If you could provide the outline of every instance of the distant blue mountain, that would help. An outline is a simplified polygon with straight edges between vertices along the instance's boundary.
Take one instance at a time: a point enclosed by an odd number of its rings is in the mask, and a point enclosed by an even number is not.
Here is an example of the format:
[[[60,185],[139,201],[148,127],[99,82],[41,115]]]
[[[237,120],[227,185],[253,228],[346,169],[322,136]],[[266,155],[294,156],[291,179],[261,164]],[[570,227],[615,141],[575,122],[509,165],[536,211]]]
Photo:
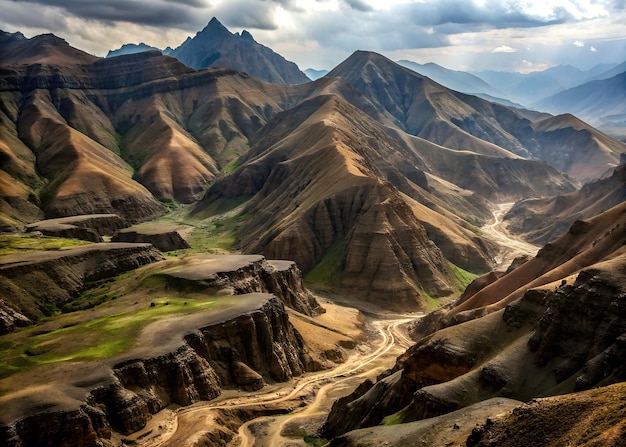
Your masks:
[[[138,44],[126,44],[122,45],[119,49],[114,50],[110,50],[106,56],[107,58],[124,55],[134,54],[149,51],[162,51],[155,47],[150,46],[144,43],[140,43]]]
[[[193,69],[200,69],[212,67],[229,68],[252,75],[268,82],[284,84],[299,84],[311,81],[294,63],[289,61],[269,48],[258,43],[249,32],[244,30],[241,34],[237,33],[232,33],[214,17],[202,31],[198,32],[193,38],[189,37],[179,46],[173,49],[169,47],[163,50],[143,44],[127,44],[116,50],[109,51],[107,57],[136,53],[155,50],[160,51],[165,55],[174,57]]]
[[[328,74],[329,70],[317,70],[312,68],[304,69],[304,73],[308,76],[308,78],[312,80],[316,80]]]

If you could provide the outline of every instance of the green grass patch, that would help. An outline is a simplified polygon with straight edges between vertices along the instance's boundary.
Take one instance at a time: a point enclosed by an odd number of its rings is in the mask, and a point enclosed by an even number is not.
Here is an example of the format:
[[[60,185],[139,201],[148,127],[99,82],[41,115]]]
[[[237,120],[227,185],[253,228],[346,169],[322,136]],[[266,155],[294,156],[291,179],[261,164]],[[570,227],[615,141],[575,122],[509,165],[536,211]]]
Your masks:
[[[332,284],[338,274],[340,273],[342,264],[344,247],[345,241],[341,240],[336,242],[327,250],[326,254],[319,263],[314,266],[304,277],[305,284],[312,284],[327,285]]]
[[[62,248],[84,245],[90,244],[90,242],[76,239],[66,238],[57,238],[45,236],[39,237],[16,235],[0,235],[0,256],[19,253],[36,250],[58,250]]]
[[[234,245],[238,238],[239,229],[250,216],[246,213],[240,213],[230,216],[219,217],[203,222],[196,223],[195,227],[187,239],[191,248],[183,250],[179,250],[168,253],[170,255],[176,256],[183,253],[219,253],[232,252]]]
[[[236,136],[227,142],[223,149],[217,156],[217,160],[220,166],[225,166],[222,170],[227,175],[242,164],[238,161],[241,156],[249,152],[250,147],[247,138]],[[226,135],[231,132],[222,130],[222,134]]]
[[[398,412],[384,418],[382,422],[382,425],[387,426],[397,425],[403,423],[404,421],[402,414],[402,412]]]
[[[247,195],[245,196],[240,196],[236,198],[232,199],[222,199],[214,201],[211,205],[196,214],[193,215],[193,218],[200,220],[206,219],[213,216],[226,213],[242,205],[249,200],[252,196]]]
[[[462,293],[467,287],[474,279],[478,277],[478,275],[474,274],[463,269],[459,267],[452,263],[448,263],[451,269],[455,276],[457,283],[457,290]]]
[[[430,295],[423,289],[421,289],[421,294],[425,302],[426,306],[428,310],[435,310],[441,307],[441,303],[435,298]]]
[[[308,445],[315,447],[321,447],[325,445],[329,442],[327,439],[323,438],[318,438],[312,435],[306,434],[303,439],[306,443]]]
[[[21,330],[23,336],[26,331],[27,341],[16,346],[5,340],[0,346],[0,378],[6,377],[27,368],[64,361],[87,361],[105,359],[124,353],[133,345],[141,329],[152,322],[165,317],[188,314],[213,308],[217,300],[213,298],[201,300],[192,300],[180,298],[162,297],[153,301],[141,310],[118,313],[75,324],[69,323],[65,327],[44,333],[37,333],[37,326]]]
[[[241,158],[238,158],[233,160],[224,167],[223,171],[225,174],[229,174],[236,170],[242,163],[240,159]]]

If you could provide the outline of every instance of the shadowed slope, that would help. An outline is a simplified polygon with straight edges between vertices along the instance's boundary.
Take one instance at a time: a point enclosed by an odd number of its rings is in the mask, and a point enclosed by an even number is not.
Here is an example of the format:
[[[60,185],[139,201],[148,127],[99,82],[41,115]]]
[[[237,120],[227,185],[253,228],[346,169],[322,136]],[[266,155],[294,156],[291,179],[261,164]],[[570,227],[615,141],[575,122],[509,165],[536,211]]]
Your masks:
[[[503,217],[509,231],[521,236],[533,243],[547,243],[564,232],[575,220],[588,219],[626,200],[626,165],[622,165],[615,169],[611,177],[605,178],[592,183],[585,184],[580,190],[569,194],[540,199],[527,199],[515,204],[513,208]]]
[[[60,217],[79,214],[101,214],[116,213],[133,221],[156,217],[164,210],[146,189],[131,179],[131,173],[126,164],[116,155],[91,139],[67,125],[64,120],[53,107],[45,91],[33,94],[29,102],[24,105],[18,124],[22,137],[31,148],[35,148],[39,170],[50,182],[42,193],[42,205],[49,217]]]
[[[587,170],[577,157],[570,159],[564,156],[561,142],[552,138],[548,130],[534,124],[525,117],[526,113],[473,96],[449,90],[433,81],[395,63],[376,53],[357,51],[327,75],[344,77],[349,83],[372,101],[378,108],[392,115],[397,126],[407,132],[449,148],[502,157],[515,158],[519,156],[539,158],[576,179],[586,181],[606,174],[607,170],[615,166],[618,154],[626,149],[625,145],[604,135],[587,125],[580,124],[585,132],[594,132],[594,138],[569,137],[567,153],[585,153],[584,159],[592,165]]]
[[[535,259],[528,261],[483,290],[491,289],[491,301],[483,295],[482,306],[492,302],[498,292],[506,296],[506,287],[515,288],[520,276],[538,278],[514,296],[509,295],[487,308],[422,338],[401,356],[392,370],[380,376],[375,383],[365,382],[352,394],[335,402],[324,429],[324,436],[331,437],[355,429],[379,424],[386,416],[388,422],[400,423],[426,419],[449,413],[493,397],[505,397],[526,401],[536,397],[576,392],[623,381],[626,376],[624,343],[626,282],[624,276],[626,265],[626,204],[622,204],[586,222],[579,222],[557,242],[542,249]],[[479,293],[452,309],[451,314],[467,305],[476,306]],[[611,433],[616,423],[614,419],[594,435],[602,439],[603,432]],[[574,402],[574,396],[554,399],[558,402]],[[483,432],[484,439],[490,439],[489,422]],[[540,430],[544,427],[538,418],[531,422]],[[492,434],[512,440],[503,430]],[[557,266],[544,275],[548,264]],[[591,406],[582,411],[590,416]],[[501,445],[496,442],[478,445]]]
[[[243,249],[248,252],[261,252],[277,258],[294,259],[306,272],[328,255],[331,247],[338,247],[340,253],[337,268],[342,271],[337,285],[364,290],[372,297],[387,296],[387,305],[398,308],[415,308],[424,304],[414,299],[420,296],[422,289],[436,297],[452,293],[454,280],[445,260],[400,194],[386,178],[386,173],[394,171],[393,162],[402,155],[388,141],[383,131],[357,110],[336,96],[319,96],[284,114],[268,126],[243,165],[229,177],[213,186],[196,211],[212,206],[218,200],[232,200],[237,197],[255,195],[243,211],[252,216],[241,231]]]
[[[533,126],[536,131],[535,137],[542,148],[538,154],[541,159],[548,160],[556,168],[581,181],[589,181],[610,175],[614,167],[619,164],[620,154],[626,153],[626,145],[611,138],[572,115],[566,114],[534,122]]]

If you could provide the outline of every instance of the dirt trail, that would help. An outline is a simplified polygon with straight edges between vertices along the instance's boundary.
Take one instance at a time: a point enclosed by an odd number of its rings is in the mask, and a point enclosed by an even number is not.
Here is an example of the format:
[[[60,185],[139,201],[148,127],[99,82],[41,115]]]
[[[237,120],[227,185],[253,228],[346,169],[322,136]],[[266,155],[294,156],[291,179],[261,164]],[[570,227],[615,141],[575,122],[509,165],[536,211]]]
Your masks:
[[[514,202],[498,204],[497,209],[493,211],[494,221],[491,223],[482,227],[481,230],[485,237],[494,241],[502,247],[500,254],[496,258],[497,263],[496,268],[501,267],[507,267],[517,257],[523,255],[535,256],[539,247],[531,244],[521,239],[511,235],[504,226],[502,220],[503,216],[510,210]]]
[[[299,445],[306,446],[302,435],[295,439],[281,435],[286,425],[294,422],[304,421],[326,413],[338,396],[347,394],[366,377],[374,377],[392,364],[394,359],[412,343],[401,327],[409,322],[415,321],[416,315],[389,320],[375,320],[370,323],[378,335],[375,344],[355,353],[344,363],[333,369],[304,375],[286,383],[268,386],[256,393],[245,393],[235,392],[224,396],[218,401],[202,402],[173,411],[167,410],[156,415],[145,429],[128,437],[137,446],[156,447],[192,445],[214,420],[216,409],[254,408],[284,402],[293,403],[297,410],[285,415],[263,416],[247,422],[240,427],[238,435],[230,444],[237,447]]]

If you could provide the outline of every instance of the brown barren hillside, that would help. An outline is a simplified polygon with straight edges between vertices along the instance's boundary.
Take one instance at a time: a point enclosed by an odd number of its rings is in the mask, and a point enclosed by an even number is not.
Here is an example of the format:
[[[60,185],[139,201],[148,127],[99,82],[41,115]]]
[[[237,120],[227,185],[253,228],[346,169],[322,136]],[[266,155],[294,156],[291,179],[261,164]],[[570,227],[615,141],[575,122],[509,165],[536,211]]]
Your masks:
[[[450,311],[447,318],[468,310],[484,308],[488,311],[501,309],[522,295],[526,290],[561,281],[567,281],[570,276],[589,266],[614,257],[622,251],[626,241],[626,201],[591,219],[574,222],[567,233],[542,248],[535,257],[524,263],[498,280],[454,306]]]
[[[540,159],[580,181],[587,181],[607,175],[616,165],[620,154],[626,150],[626,145],[603,134],[592,127],[570,116],[562,116],[535,123],[529,120],[526,112],[487,101],[477,97],[450,90],[423,76],[397,64],[376,53],[357,51],[328,74],[342,78],[372,101],[379,111],[391,115],[396,126],[409,133],[455,150],[464,150],[499,157],[531,157]],[[557,121],[560,132],[556,134],[552,128]],[[562,123],[576,120],[576,125]],[[570,158],[563,153],[578,154]]]
[[[590,220],[575,224],[570,232],[552,245],[544,248],[535,259],[529,260],[483,290],[499,285],[505,298],[481,312],[476,312],[422,338],[399,357],[394,368],[378,377],[375,382],[365,382],[350,395],[335,402],[321,434],[328,439],[367,426],[377,436],[375,426],[382,422],[395,423],[424,422],[414,428],[424,427],[431,418],[449,414],[495,397],[506,397],[526,402],[538,397],[566,394],[562,397],[532,403],[499,420],[497,428],[489,420],[481,430],[469,437],[468,445],[520,445],[520,436],[528,443],[523,433],[531,431],[553,446],[569,439],[581,445],[594,439],[594,446],[623,439],[621,417],[597,424],[589,422],[603,416],[595,410],[605,404],[615,409],[611,391],[576,394],[582,391],[623,381],[626,376],[624,343],[626,282],[624,274],[626,267],[626,206],[622,204]],[[540,276],[547,263],[558,265],[530,286],[518,289],[516,298],[507,292],[505,278],[514,284],[522,271],[527,278]],[[560,414],[565,424],[552,432],[558,413],[549,413],[558,407],[568,415]],[[584,421],[590,432],[574,428],[576,421]],[[398,429],[397,434],[407,435],[411,427]],[[475,304],[480,292],[465,302]],[[390,435],[390,445],[398,445],[394,435]],[[532,431],[519,419],[523,416],[524,422],[533,425]],[[547,411],[545,422],[539,415]],[[434,429],[438,419],[431,419]],[[349,433],[342,439],[353,438]]]
[[[362,290],[365,298],[392,296],[385,304],[397,308],[418,308],[424,305],[417,299],[424,290],[433,296],[444,296],[453,292],[454,282],[453,275],[440,251],[428,238],[425,230],[396,188],[385,179],[386,175],[379,167],[381,157],[385,154],[388,164],[399,155],[396,148],[386,146],[383,132],[379,130],[382,139],[371,138],[376,126],[365,116],[335,95],[313,99],[290,111],[286,120],[276,121],[276,133],[268,130],[258,142],[259,151],[230,176],[213,186],[197,208],[197,213],[219,201],[234,200],[240,196],[255,195],[243,211],[252,216],[242,229],[241,247],[246,251],[259,252],[278,258],[294,259],[305,271],[322,262],[331,262],[328,256],[334,256],[335,268],[342,273],[338,285],[353,290]],[[284,124],[292,124],[291,130],[285,131]]]
[[[567,114],[541,120],[533,123],[533,127],[536,131],[535,137],[542,148],[539,154],[539,158],[549,160],[554,167],[576,179],[586,182],[611,175],[613,168],[619,164],[620,155],[626,152],[624,144],[606,135],[570,114]],[[579,147],[576,151],[570,152],[570,147]]]
[[[546,243],[557,237],[569,228],[575,220],[590,218],[626,200],[626,164],[622,164],[616,168],[611,176],[585,185],[579,190],[568,194],[542,198],[526,199],[516,203],[510,211],[503,217],[509,231],[514,234],[519,235],[534,243]]]

